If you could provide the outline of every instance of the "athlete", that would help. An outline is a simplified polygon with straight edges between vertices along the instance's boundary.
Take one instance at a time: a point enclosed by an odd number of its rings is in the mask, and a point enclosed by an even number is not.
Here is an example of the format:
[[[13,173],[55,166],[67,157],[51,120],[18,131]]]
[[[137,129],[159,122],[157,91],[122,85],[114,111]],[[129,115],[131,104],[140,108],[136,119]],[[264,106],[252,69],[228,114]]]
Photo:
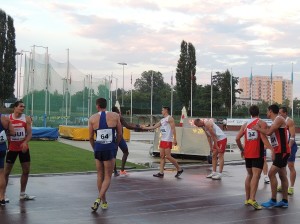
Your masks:
[[[8,129],[10,135],[15,135],[13,127],[8,117],[4,116],[2,115],[4,114],[0,114],[0,206],[5,206],[6,202],[5,197],[5,192],[6,184],[4,172],[4,167],[5,159],[7,148],[6,142],[7,140],[7,135],[6,133]]]
[[[113,168],[115,162],[114,155],[116,148],[120,141],[122,137],[122,127],[120,122],[120,118],[118,114],[113,112],[106,112],[107,103],[106,99],[102,98],[98,98],[96,101],[96,107],[99,112],[93,115],[89,118],[89,140],[92,147],[94,151],[94,154],[97,172],[97,185],[99,194],[92,207],[91,207],[93,211],[96,211],[100,205],[102,209],[108,209],[108,204],[106,198],[106,193],[110,185]],[[96,133],[96,139],[93,138]]]
[[[122,160],[121,168],[120,173],[118,173],[116,168],[116,164],[115,162],[114,171],[114,176],[125,175],[127,175],[127,173],[125,170],[125,165],[129,154],[128,147],[125,140],[124,139],[122,134],[122,138],[117,148],[116,149],[115,157],[116,157],[118,149],[119,146],[123,153]],[[119,107],[112,107],[112,112],[115,112],[120,115],[120,121],[122,125],[128,129],[133,130],[141,130],[141,128],[140,127],[136,125],[132,125],[128,124],[121,114],[121,113],[118,108]]]
[[[165,160],[167,159],[175,166],[177,170],[177,174],[174,176],[177,178],[183,173],[183,169],[179,166],[177,161],[171,156],[171,151],[173,143],[176,147],[177,143],[176,134],[175,123],[173,117],[169,115],[170,109],[169,107],[162,107],[162,112],[163,118],[157,123],[153,126],[147,127],[142,127],[142,129],[147,130],[152,130],[160,127],[161,135],[161,139],[159,147],[160,149],[160,172],[152,175],[155,177],[163,178],[164,176],[164,172]]]
[[[211,178],[214,180],[221,180],[222,176],[222,173],[224,165],[224,155],[226,148],[227,142],[227,138],[226,136],[220,128],[212,121],[208,120],[197,119],[193,122],[195,126],[203,128],[207,137],[208,142],[210,147],[210,149],[212,152],[212,171],[207,177],[207,178]],[[219,161],[219,173],[216,172],[218,159]]]
[[[258,186],[259,180],[264,166],[265,158],[265,147],[272,148],[266,136],[260,132],[252,129],[253,125],[258,125],[262,128],[266,129],[268,125],[264,121],[259,119],[259,109],[255,104],[249,108],[249,112],[251,116],[250,120],[241,126],[241,128],[236,137],[236,142],[241,152],[241,156],[245,159],[245,163],[247,172],[247,176],[245,182],[245,190],[246,196],[245,205],[250,205],[254,207],[254,209],[258,210],[262,209],[262,206],[258,204],[255,198]],[[244,146],[241,144],[241,139],[244,135]]]
[[[296,178],[295,161],[297,150],[298,149],[297,145],[295,141],[295,125],[294,120],[287,116],[287,108],[285,107],[281,107],[279,110],[279,114],[283,117],[285,118],[288,130],[289,144],[291,151],[290,157],[288,159],[288,167],[290,171],[290,177],[289,175],[290,183],[288,190],[288,194],[293,196],[294,192],[294,186]],[[281,187],[282,186],[278,187],[278,190],[281,191]]]
[[[272,194],[270,200],[261,204],[263,206],[268,208],[271,207],[281,207],[288,208],[288,182],[286,170],[287,161],[290,155],[290,148],[288,143],[287,128],[286,121],[282,116],[278,115],[279,111],[279,107],[274,104],[268,107],[267,117],[272,120],[272,124],[269,129],[265,129],[259,126],[259,124],[255,125],[252,129],[259,131],[264,134],[270,136],[271,145],[274,150],[272,153],[272,157],[273,163],[268,173],[270,180]],[[278,184],[276,176],[277,172],[281,181],[282,187],[282,200],[277,203],[277,186]]]
[[[24,103],[20,100],[14,103],[14,110],[12,114],[10,114],[9,118],[11,122],[14,129],[15,134],[8,138],[8,150],[6,158],[5,174],[6,182],[6,187],[8,183],[9,176],[13,167],[17,157],[18,157],[21,164],[22,172],[20,184],[21,184],[20,195],[20,200],[33,200],[36,196],[30,196],[25,193],[30,171],[30,163],[31,161],[29,148],[27,143],[31,140],[32,134],[31,120],[30,117],[23,114],[25,107]]]

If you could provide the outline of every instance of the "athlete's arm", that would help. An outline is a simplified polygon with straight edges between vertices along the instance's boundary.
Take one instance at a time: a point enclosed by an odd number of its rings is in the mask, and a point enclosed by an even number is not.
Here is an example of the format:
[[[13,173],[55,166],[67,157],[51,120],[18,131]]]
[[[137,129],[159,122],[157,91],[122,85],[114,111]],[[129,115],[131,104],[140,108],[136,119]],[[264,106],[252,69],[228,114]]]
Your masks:
[[[1,116],[1,122],[3,126],[3,128],[9,131],[7,134],[11,135],[15,135],[15,132],[10,120],[9,117]]]
[[[289,143],[290,148],[292,147],[295,141],[295,124],[293,120],[292,119],[288,119],[287,124],[287,125],[289,129],[290,136]]]
[[[173,135],[173,142],[175,146],[177,145],[176,130],[174,119],[173,117],[169,117],[169,120],[168,120],[171,127],[171,128]]]
[[[147,130],[152,130],[157,128],[161,126],[160,120],[159,122],[157,122],[154,126],[150,126],[148,127],[142,126],[142,129]]]
[[[258,124],[253,127],[254,130],[257,130],[264,134],[269,136],[273,134],[272,133],[279,129],[283,124],[285,122],[283,118],[276,118],[274,121],[274,122],[270,127],[269,129],[265,129],[261,128]]]
[[[120,121],[120,117],[119,116],[115,119],[117,119],[116,132],[117,130],[117,137],[116,142],[118,146],[122,138],[122,125]]]
[[[261,132],[260,131],[260,136],[262,141],[263,141],[265,148],[264,146],[264,150],[266,150],[266,148],[271,150],[272,160],[276,159],[275,158],[274,150],[269,141],[266,135]],[[260,120],[258,124],[259,124],[259,125],[262,129],[266,130],[268,126],[267,127],[267,123],[261,120]]]
[[[246,123],[242,125],[237,135],[235,140],[236,140],[237,145],[239,148],[241,152],[241,156],[243,157],[244,155],[244,147],[241,142],[241,139],[244,135],[244,131],[246,127],[247,123]]]
[[[94,121],[93,123],[94,116],[93,116],[89,118],[89,141],[93,149],[94,149],[94,129],[93,125]]]
[[[218,147],[217,141],[218,143],[217,138],[217,137],[213,129],[213,123],[209,121],[210,122],[205,123],[207,124],[205,125],[210,135],[212,140],[214,142],[214,146],[217,150],[221,149]]]
[[[132,125],[127,123],[125,119],[121,116],[120,117],[120,121],[122,125],[128,129],[133,130],[139,130],[142,128],[135,126],[137,125]]]
[[[20,146],[22,150],[22,152],[26,152],[28,149],[28,142],[31,140],[32,136],[32,129],[31,124],[32,126],[31,118],[28,116],[26,116],[26,136],[24,140]]]

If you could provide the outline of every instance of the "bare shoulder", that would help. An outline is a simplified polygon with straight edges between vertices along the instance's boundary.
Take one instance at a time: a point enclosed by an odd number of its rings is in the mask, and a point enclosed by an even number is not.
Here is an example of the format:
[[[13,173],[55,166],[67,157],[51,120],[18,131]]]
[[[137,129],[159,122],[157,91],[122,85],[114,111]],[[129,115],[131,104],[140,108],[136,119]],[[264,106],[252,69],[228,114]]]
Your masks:
[[[264,121],[260,119],[258,123],[260,127],[264,127],[263,128],[267,127],[267,123]]]

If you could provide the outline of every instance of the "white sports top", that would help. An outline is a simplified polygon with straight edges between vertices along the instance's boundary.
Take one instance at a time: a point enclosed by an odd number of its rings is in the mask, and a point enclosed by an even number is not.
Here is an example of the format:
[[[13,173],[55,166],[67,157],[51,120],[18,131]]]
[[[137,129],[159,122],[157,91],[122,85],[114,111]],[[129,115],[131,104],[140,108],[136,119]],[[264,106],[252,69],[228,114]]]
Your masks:
[[[217,126],[214,122],[213,124],[213,129],[218,141],[222,140],[227,138],[223,131],[218,127],[220,126]],[[205,132],[210,136],[210,134],[208,130],[204,127]],[[208,122],[209,121],[204,121],[204,123]]]
[[[172,142],[173,140],[173,134],[171,128],[171,124],[170,126],[169,121],[170,115],[169,115],[166,117],[161,119],[160,123],[161,123],[160,129],[162,137],[161,135],[161,141],[163,141]]]

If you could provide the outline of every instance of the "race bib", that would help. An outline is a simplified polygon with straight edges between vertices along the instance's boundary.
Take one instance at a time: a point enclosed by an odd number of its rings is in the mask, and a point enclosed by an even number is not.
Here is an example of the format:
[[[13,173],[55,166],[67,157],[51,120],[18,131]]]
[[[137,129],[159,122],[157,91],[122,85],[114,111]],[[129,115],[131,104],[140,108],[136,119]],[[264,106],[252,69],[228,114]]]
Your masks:
[[[5,132],[3,129],[0,133],[0,143],[6,142],[7,141],[7,137]]]
[[[162,136],[166,135],[166,130],[163,128],[160,129],[161,131]]]
[[[100,129],[102,130],[97,130],[97,135],[96,142],[98,142],[102,144],[107,144],[112,143],[113,139],[113,134],[112,129]]]
[[[277,140],[276,135],[274,132],[270,137],[270,142],[271,140],[270,144],[271,142],[272,147],[277,147],[279,145]]]
[[[258,139],[258,132],[255,130],[254,130],[247,128],[247,140],[254,140]]]
[[[15,132],[15,135],[10,137],[11,141],[20,141],[24,140],[26,136],[25,129],[24,127],[16,127],[14,128]]]

